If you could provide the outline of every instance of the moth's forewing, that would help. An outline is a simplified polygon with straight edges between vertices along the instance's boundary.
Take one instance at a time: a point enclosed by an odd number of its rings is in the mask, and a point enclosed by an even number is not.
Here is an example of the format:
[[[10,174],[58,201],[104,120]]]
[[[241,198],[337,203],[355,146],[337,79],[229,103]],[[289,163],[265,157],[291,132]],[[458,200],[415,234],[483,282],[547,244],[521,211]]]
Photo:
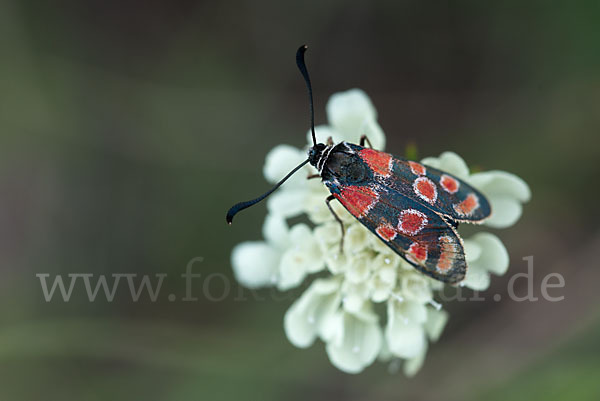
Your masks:
[[[405,196],[423,204],[433,211],[440,214],[453,221],[471,223],[480,223],[491,215],[491,207],[488,200],[482,193],[454,175],[439,170],[419,163],[410,161],[382,152],[352,144],[348,144],[375,173],[373,178],[381,184]]]
[[[394,251],[423,273],[442,281],[450,283],[456,283],[462,280],[466,273],[466,264],[463,244],[454,227],[438,214],[431,211],[420,203],[378,183],[373,182],[362,186],[339,186],[332,188],[335,184],[329,184],[333,194],[350,213]]]

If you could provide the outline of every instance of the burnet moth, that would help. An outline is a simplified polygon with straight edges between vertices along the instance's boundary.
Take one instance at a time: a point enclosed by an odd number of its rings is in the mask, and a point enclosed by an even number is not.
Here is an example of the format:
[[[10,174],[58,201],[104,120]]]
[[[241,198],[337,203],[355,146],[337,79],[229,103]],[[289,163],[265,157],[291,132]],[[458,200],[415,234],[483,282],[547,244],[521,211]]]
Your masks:
[[[458,223],[480,223],[491,215],[490,203],[483,194],[465,182],[449,173],[412,161],[372,149],[366,136],[361,137],[359,145],[346,142],[335,144],[328,138],[327,144],[317,143],[314,127],[314,109],[311,83],[304,59],[307,46],[301,46],[296,53],[296,62],[308,89],[313,146],[308,150],[308,158],[290,172],[270,190],[256,199],[239,203],[230,208],[225,218],[230,225],[238,212],[263,200],[277,189],[292,175],[308,162],[319,171],[308,178],[320,177],[332,194],[324,201],[341,227],[343,244],[344,225],[329,203],[336,199],[361,223],[372,232],[396,253],[421,272],[443,282],[454,284],[464,279],[467,267],[463,242],[457,231]]]

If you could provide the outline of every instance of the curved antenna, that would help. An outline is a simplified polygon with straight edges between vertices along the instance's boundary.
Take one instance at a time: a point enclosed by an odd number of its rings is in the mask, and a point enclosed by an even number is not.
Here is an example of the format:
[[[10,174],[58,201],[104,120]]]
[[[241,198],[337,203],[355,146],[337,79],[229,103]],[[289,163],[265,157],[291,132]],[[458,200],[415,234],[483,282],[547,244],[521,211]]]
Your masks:
[[[305,81],[308,90],[309,98],[310,111],[311,129],[313,142],[313,146],[317,144],[315,131],[314,124],[314,112],[313,99],[312,88],[310,78],[306,66],[304,58],[304,54],[307,49],[307,45],[301,45],[297,51],[296,56],[296,62],[299,69]]]
[[[233,219],[236,214],[242,210],[252,206],[261,201],[267,197],[277,189],[288,179],[297,171],[302,167],[309,162],[308,158],[296,167],[281,180],[271,189],[262,195],[255,199],[238,203],[231,207],[227,213],[226,218],[227,223],[231,225]]]

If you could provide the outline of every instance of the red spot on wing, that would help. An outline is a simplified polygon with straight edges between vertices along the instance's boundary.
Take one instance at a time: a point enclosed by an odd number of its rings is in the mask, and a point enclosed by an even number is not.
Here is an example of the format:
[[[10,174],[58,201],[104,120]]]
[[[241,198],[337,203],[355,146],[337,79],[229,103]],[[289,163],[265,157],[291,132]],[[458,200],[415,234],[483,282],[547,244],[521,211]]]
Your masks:
[[[440,244],[440,255],[436,266],[439,271],[445,272],[452,268],[455,252],[456,254],[456,245],[453,239],[449,236],[442,236],[439,238]]]
[[[359,153],[360,156],[367,164],[373,171],[376,174],[381,175],[387,178],[391,173],[393,160],[392,156],[386,153],[378,151],[368,148],[363,148]]]
[[[474,210],[479,207],[479,199],[474,193],[470,193],[463,201],[457,204],[453,205],[455,211],[459,214],[464,216],[468,216],[472,214]]]
[[[399,219],[398,226],[398,230],[405,234],[410,235],[415,235],[421,231],[424,228],[428,221],[426,215],[419,211],[412,209],[408,209],[401,212]]]
[[[415,263],[422,264],[427,260],[427,246],[416,242],[413,242],[410,246],[407,253],[406,257]]]
[[[392,240],[396,237],[397,233],[396,229],[394,227],[387,223],[383,223],[377,227],[376,232],[381,238],[388,242]]]
[[[426,168],[422,165],[419,163],[411,161],[408,161],[408,163],[413,174],[421,176],[426,174]]]
[[[342,188],[340,194],[333,194],[348,210],[353,215],[358,218],[365,216],[373,206],[377,203],[378,199],[377,193],[368,187],[364,186],[348,186]]]
[[[437,197],[437,189],[434,183],[429,178],[425,177],[419,177],[414,181],[413,186],[414,192],[422,199],[431,204],[435,204]]]
[[[440,181],[440,183],[443,189],[447,192],[453,194],[457,192],[459,188],[459,182],[455,179],[445,174],[442,174]]]

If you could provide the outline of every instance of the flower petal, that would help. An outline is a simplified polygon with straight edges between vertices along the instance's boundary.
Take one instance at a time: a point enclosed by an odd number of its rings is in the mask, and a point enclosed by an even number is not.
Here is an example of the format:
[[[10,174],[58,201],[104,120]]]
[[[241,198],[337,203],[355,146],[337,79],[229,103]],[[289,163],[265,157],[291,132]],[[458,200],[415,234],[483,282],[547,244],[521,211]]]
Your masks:
[[[325,259],[327,266],[329,270],[332,274],[338,274],[346,271],[348,267],[348,262],[349,258],[343,253],[339,251],[339,244],[330,247],[329,250],[325,254]]]
[[[408,300],[423,304],[431,300],[432,298],[432,291],[427,277],[420,273],[409,273],[402,275],[400,281],[401,285],[402,295]]]
[[[310,191],[305,198],[303,210],[314,224],[322,224],[322,223],[335,221],[335,218],[327,206],[326,199],[330,194],[326,187],[322,186],[318,190]],[[337,216],[345,223],[353,223],[357,220],[337,201],[332,201],[330,204]]]
[[[319,245],[317,242],[312,230],[305,224],[296,224],[290,231],[290,238],[291,242],[303,255],[303,259],[306,263],[305,267],[307,272],[310,273],[318,272],[324,268],[323,254]]]
[[[372,262],[372,269],[375,270],[382,270],[380,269],[391,270],[394,274],[393,279],[395,282],[396,276],[396,270],[400,262],[401,258],[396,254],[392,253],[390,249],[386,247],[384,250],[386,252],[378,252],[376,257]],[[391,280],[393,278],[390,276],[386,276]]]
[[[302,150],[289,145],[281,144],[270,150],[266,157],[263,169],[263,173],[268,182],[272,183],[276,183],[284,177],[295,167],[307,158],[307,154]],[[302,172],[297,172],[295,176],[291,177],[286,184],[288,186],[295,180],[300,182],[300,178],[306,180],[306,174],[303,175]]]
[[[467,179],[469,175],[469,171],[468,167],[462,158],[456,153],[447,151],[442,153],[438,158],[429,157],[422,160],[421,162],[426,165],[439,169],[454,175],[462,179]]]
[[[292,249],[285,252],[282,256],[279,269],[280,273],[280,278],[278,284],[278,288],[283,291],[293,288],[301,284],[307,274],[307,272],[303,265],[305,262],[301,253],[296,250]]]
[[[422,349],[420,353],[416,356],[405,361],[403,368],[404,375],[410,378],[417,374],[421,368],[424,362],[427,351],[427,342]]]
[[[329,122],[336,132],[342,135],[341,140],[345,140],[354,143],[358,143],[361,135],[366,135],[375,149],[383,150],[385,146],[385,136],[376,121],[377,118],[376,111],[370,99],[365,92],[359,89],[352,89],[345,92],[337,93],[331,96],[327,104],[327,113]]]
[[[388,321],[385,333],[390,351],[395,355],[404,358],[414,358],[421,352],[426,345],[425,334],[421,323],[425,320],[418,316],[422,313],[417,312],[418,304],[392,300],[388,302]],[[424,313],[426,319],[426,310]]]
[[[296,224],[290,231],[290,241],[293,247],[288,249],[284,252],[280,262],[280,278],[278,286],[281,290],[287,290],[300,284],[307,274],[316,272],[322,270],[325,266],[322,252],[309,227],[304,224]]]
[[[500,239],[493,234],[485,232],[479,232],[469,239],[478,244],[481,250],[480,255],[473,263],[488,271],[492,272],[497,275],[501,275],[505,274],[509,266],[509,255],[504,245]]]
[[[421,352],[426,345],[425,335],[422,326],[414,323],[405,323],[402,321],[393,320],[395,321],[388,323],[386,330],[386,338],[391,352],[396,356],[403,358],[414,358]]]
[[[434,308],[427,308],[427,319],[424,325],[425,332],[431,341],[437,341],[439,338],[448,320],[449,316],[447,312],[443,310],[438,310]]]
[[[328,321],[333,318],[340,305],[341,299],[341,295],[339,290],[340,284],[338,280],[326,279],[319,279],[314,281],[311,285],[293,305],[287,311],[284,318],[284,328],[289,341],[296,346],[302,348],[310,346],[314,341],[317,335],[319,335],[332,323]]]
[[[500,195],[513,198],[523,203],[528,202],[531,197],[531,190],[525,181],[514,174],[503,171],[492,170],[489,171],[473,174],[469,180],[472,184],[490,196],[496,195]]]
[[[315,239],[321,248],[324,254],[325,253],[329,252],[332,247],[337,245],[339,251],[339,246],[342,236],[340,225],[332,222],[318,225],[314,230]]]
[[[342,135],[333,128],[327,125],[319,125],[315,127],[315,132],[317,143],[326,143],[327,139],[331,137],[334,143],[338,143],[344,140]],[[312,132],[310,129],[307,132],[307,139],[309,147],[313,147]]]
[[[284,218],[278,215],[272,214],[267,214],[264,222],[262,231],[266,241],[280,249],[286,248],[289,244],[289,231],[288,226]]]
[[[464,242],[465,258],[467,262],[470,262],[480,257],[482,251],[480,246],[476,242],[469,239],[465,239]]]
[[[435,157],[431,156],[430,157],[422,158],[420,162],[425,165],[433,168],[440,169],[440,162],[441,164],[439,157]]]
[[[373,257],[368,252],[364,252],[359,254],[353,255],[348,255],[348,265],[345,274],[346,279],[351,282],[356,284],[365,281],[369,277],[370,273],[370,268]]]
[[[468,267],[465,279],[460,283],[460,284],[469,288],[476,291],[483,291],[490,287],[490,280],[489,273],[484,269],[480,266],[476,264],[472,264]]]
[[[507,251],[500,239],[491,233],[481,232],[464,241],[467,244],[473,244],[479,248],[479,252],[476,258],[468,255],[469,267],[463,285],[475,290],[480,291],[487,289],[490,283],[489,271],[499,275],[504,274],[508,268],[509,264],[509,256]],[[466,248],[468,253],[470,248]]]
[[[284,218],[289,218],[297,216],[303,212],[304,202],[306,195],[306,191],[301,188],[291,188],[289,189],[281,190],[274,193],[267,199],[267,208],[270,213],[276,214]]]
[[[354,254],[360,253],[368,246],[370,242],[370,237],[374,235],[367,229],[363,225],[354,223],[348,226],[346,229],[344,240],[344,251],[350,256]]]
[[[427,307],[422,303],[411,301],[405,301],[401,302],[393,301],[396,305],[395,309],[398,317],[402,317],[403,320],[407,320],[410,322],[414,322],[418,324],[422,324],[426,321],[427,317]]]
[[[272,285],[278,281],[279,275],[277,267],[278,267],[281,254],[278,250],[266,243],[261,241],[255,242],[244,242],[236,245],[232,251],[231,262],[236,280],[246,287],[251,288],[257,288]]]
[[[529,201],[531,196],[531,192],[528,186],[522,179],[515,175],[504,171],[487,171],[489,172],[476,173],[469,178],[469,182],[484,193],[488,198],[491,204],[492,214],[490,218],[486,220],[484,224],[496,228],[504,228],[513,225],[520,217],[522,213],[522,203]]]
[[[369,294],[369,288],[366,282],[353,283],[348,280],[345,280],[342,286],[343,300],[343,306],[345,310],[351,313],[359,313],[363,308],[368,298]]]
[[[374,302],[383,302],[389,298],[396,284],[397,278],[397,269],[395,266],[387,265],[383,262],[379,262],[379,260],[384,258],[384,255],[379,254],[372,263],[374,267],[380,264],[380,266],[371,277],[369,281],[369,287],[371,294],[371,300]]]
[[[351,136],[351,139],[347,141],[354,143],[359,144],[361,136],[365,135],[368,139],[374,149],[382,151],[385,149],[386,139],[385,135],[381,127],[376,120],[372,119],[365,119],[360,127],[356,133],[352,135],[348,132],[348,136]]]
[[[328,342],[326,348],[327,353],[333,365],[345,372],[350,373],[358,373],[375,360],[380,351],[382,342],[382,336],[381,329],[378,323],[376,315],[372,312],[364,312],[360,314],[355,314],[346,312],[342,312],[338,320],[339,330],[338,328],[339,337]]]
[[[384,336],[382,343],[380,351],[378,356],[377,359],[382,362],[388,362],[392,360],[392,359],[396,359],[398,358],[394,356],[389,349],[389,348],[388,344]]]
[[[372,234],[368,236],[370,243],[370,247],[375,251],[381,254],[384,254],[395,257],[396,260],[393,262],[399,262],[400,257],[389,247],[388,247],[384,241],[377,236]]]
[[[511,198],[507,198],[496,196],[487,197],[490,202],[492,210],[492,214],[484,223],[484,225],[495,228],[506,228],[511,226],[516,223],[522,214],[522,207],[519,202]]]

